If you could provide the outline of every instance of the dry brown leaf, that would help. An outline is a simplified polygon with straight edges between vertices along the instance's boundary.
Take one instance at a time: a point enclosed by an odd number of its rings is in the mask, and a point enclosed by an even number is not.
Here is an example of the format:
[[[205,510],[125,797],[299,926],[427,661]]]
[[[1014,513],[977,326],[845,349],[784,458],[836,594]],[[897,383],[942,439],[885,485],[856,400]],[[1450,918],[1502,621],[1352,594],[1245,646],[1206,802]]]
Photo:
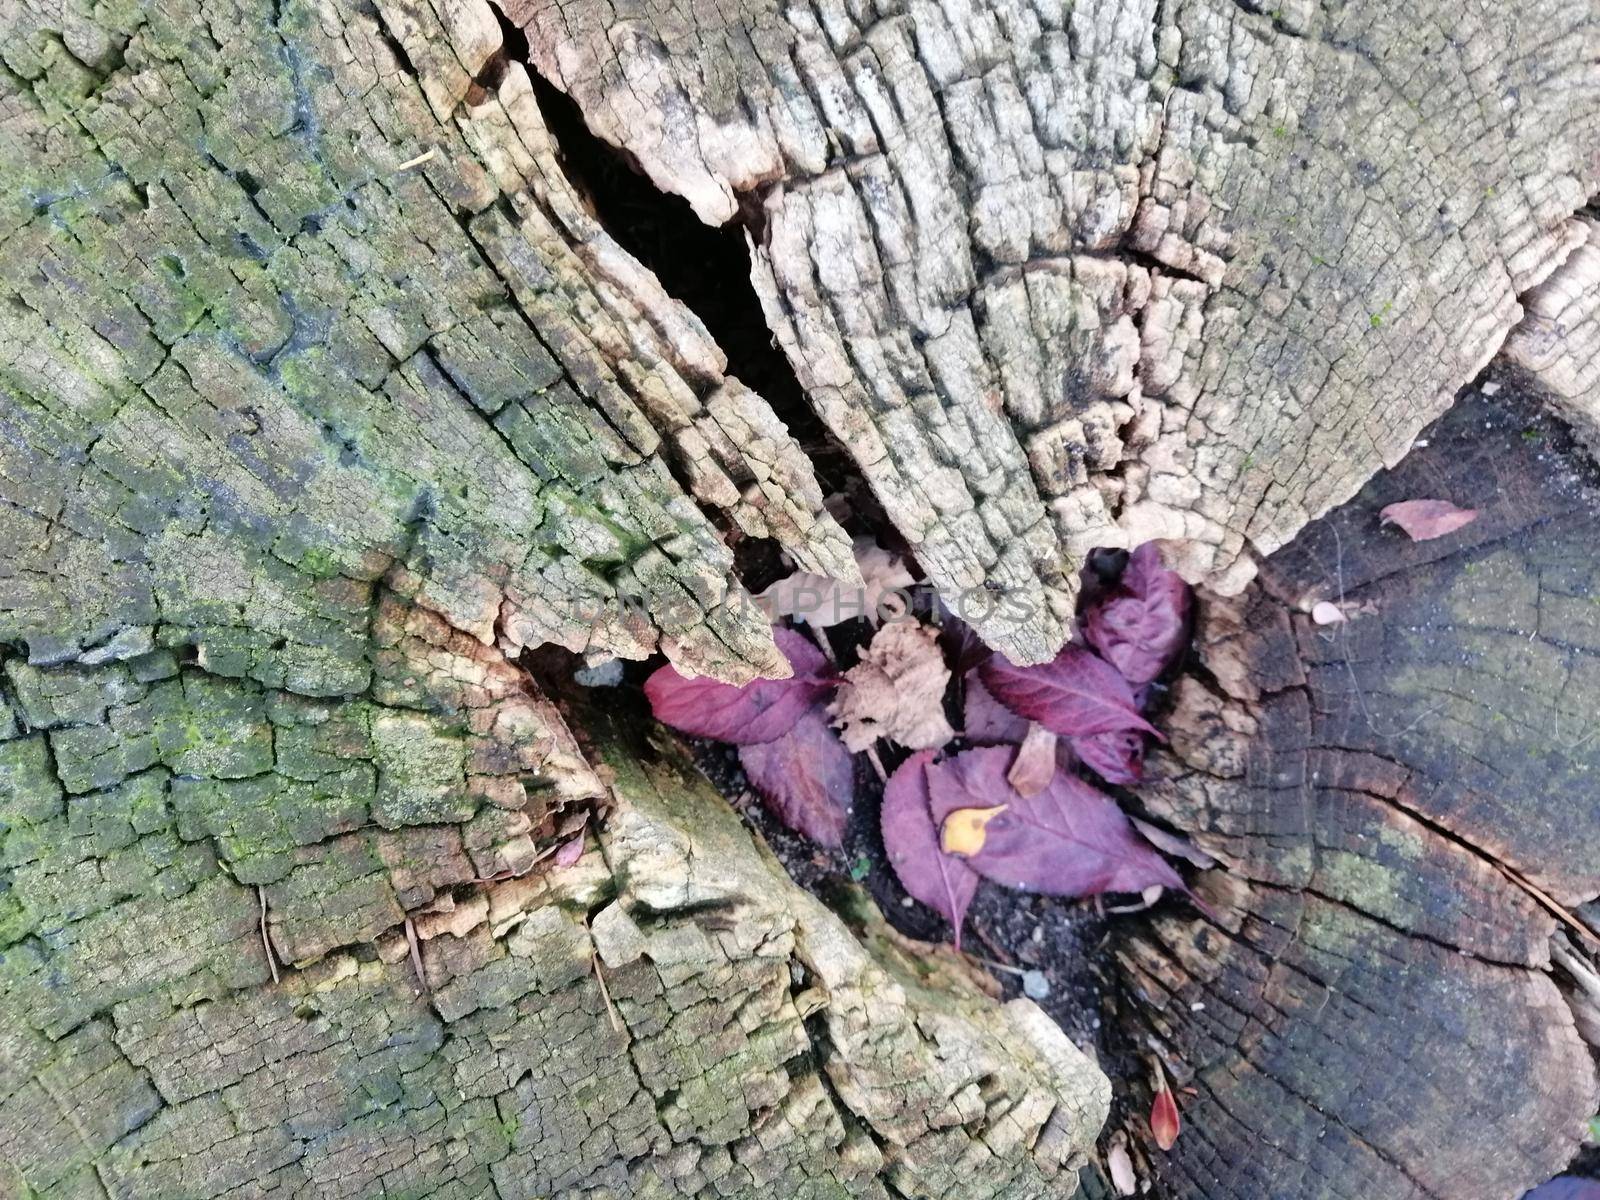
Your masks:
[[[947,743],[955,734],[943,715],[943,698],[950,676],[932,628],[908,621],[886,624],[874,636],[858,664],[845,673],[837,695],[829,709],[846,745],[855,753],[866,749],[880,736],[912,749],[931,749]]]
[[[1479,515],[1477,509],[1463,509],[1447,501],[1436,499],[1415,499],[1390,504],[1380,511],[1380,521],[1397,525],[1414,541],[1431,540],[1451,533],[1474,521]]]
[[[1057,769],[1057,734],[1036,723],[1031,723],[1024,739],[1008,772],[1007,780],[1021,796],[1030,797],[1039,793],[1049,784]]]
[[[826,628],[864,616],[875,624],[881,619],[896,619],[905,615],[906,607],[903,597],[895,595],[897,589],[909,587],[914,581],[903,560],[878,546],[870,537],[857,538],[853,546],[863,583],[836,580],[828,576],[797,571],[773,583],[753,599],[771,621],[790,616],[819,628]]]
[[[944,853],[971,856],[981,852],[986,842],[988,823],[1008,809],[1008,805],[1003,804],[993,807],[956,809],[949,813],[942,826],[940,844]]]

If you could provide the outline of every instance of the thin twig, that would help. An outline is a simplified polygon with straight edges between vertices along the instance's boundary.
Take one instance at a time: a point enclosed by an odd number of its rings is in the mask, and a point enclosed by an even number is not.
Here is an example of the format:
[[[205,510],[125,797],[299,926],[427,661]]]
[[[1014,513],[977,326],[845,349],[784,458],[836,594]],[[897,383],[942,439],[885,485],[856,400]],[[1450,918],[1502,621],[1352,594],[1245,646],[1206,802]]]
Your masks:
[[[428,150],[398,166],[396,172],[404,171],[431,161],[436,155],[436,148],[429,148]]]
[[[404,920],[404,927],[408,943],[411,961],[422,993],[432,995],[426,974],[420,949],[420,945],[412,917],[408,914]]]
[[[882,783],[887,784],[888,775],[877,752],[876,745],[869,745],[865,752],[866,756]]]
[[[618,1033],[623,1033],[625,1028],[609,994],[599,959],[598,951],[593,951],[591,955],[591,967],[596,979],[614,1031]]]
[[[1600,948],[1600,938],[1557,901],[1514,869],[1495,859],[1489,859],[1493,866],[1498,870],[1512,883],[1523,890],[1549,911],[1557,920],[1571,928],[1592,945]]]
[[[261,940],[274,984],[280,983],[280,975],[276,956],[270,940],[268,929],[268,909],[264,889],[261,885],[257,885],[259,909],[259,924]]]

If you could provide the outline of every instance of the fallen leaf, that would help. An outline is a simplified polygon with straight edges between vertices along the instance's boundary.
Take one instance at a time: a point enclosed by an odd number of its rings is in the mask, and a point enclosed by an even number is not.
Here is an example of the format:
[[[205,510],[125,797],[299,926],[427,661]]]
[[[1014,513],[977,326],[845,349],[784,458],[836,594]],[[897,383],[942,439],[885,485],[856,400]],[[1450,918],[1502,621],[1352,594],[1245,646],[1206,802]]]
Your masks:
[[[1447,501],[1432,499],[1416,499],[1391,504],[1380,510],[1380,521],[1397,525],[1414,541],[1431,540],[1456,531],[1475,520],[1479,514],[1477,509],[1463,509]]]
[[[854,774],[851,756],[825,718],[819,706],[804,713],[790,731],[771,742],[741,745],[738,758],[753,786],[767,806],[784,825],[822,845],[837,848],[842,844],[853,800]]]
[[[912,749],[936,749],[955,735],[943,714],[944,693],[950,677],[932,628],[913,622],[895,622],[879,628],[858,664],[845,673],[840,689],[829,709],[846,745],[853,751],[866,750],[878,737],[886,738]]]
[[[1335,603],[1328,601],[1320,601],[1312,606],[1311,616],[1314,623],[1325,626],[1345,623],[1348,618],[1344,611]]]
[[[1106,1157],[1108,1173],[1114,1188],[1119,1196],[1132,1196],[1138,1193],[1138,1181],[1129,1154],[1126,1135],[1119,1131],[1110,1138]]]
[[[1180,576],[1163,566],[1155,542],[1146,542],[1132,552],[1116,588],[1094,602],[1085,612],[1082,627],[1087,641],[1134,686],[1154,680],[1171,664],[1186,643],[1192,591]]]
[[[1119,730],[1074,738],[1069,741],[1073,751],[1083,763],[1109,783],[1126,786],[1138,783],[1141,779],[1146,740],[1145,735],[1136,730]]]
[[[1182,889],[1182,880],[1151,846],[1139,838],[1127,818],[1110,798],[1069,773],[1057,773],[1046,788],[1033,797],[1021,797],[1007,781],[1006,774],[1014,755],[1008,747],[978,747],[925,768],[930,810],[935,816],[962,808],[1005,807],[988,821],[983,847],[965,860],[977,872],[1004,885],[1028,891],[1077,897],[1112,891],[1134,893],[1156,884]]]
[[[955,946],[960,948],[962,924],[979,882],[979,875],[961,858],[942,852],[939,841],[940,820],[934,818],[926,771],[934,756],[930,750],[909,757],[890,777],[884,789],[881,811],[881,830],[888,859],[907,894],[942,914],[953,926]]]
[[[873,538],[863,536],[855,539],[853,545],[855,557],[865,583],[872,610],[876,612],[882,607],[892,602],[899,611],[885,607],[880,615],[884,620],[905,614],[905,599],[891,594],[913,586],[915,581],[904,560],[898,555],[879,546]]]
[[[1057,749],[1058,735],[1036,723],[1031,722],[1007,774],[1007,780],[1021,796],[1030,797],[1042,791],[1056,774],[1058,764]]]
[[[573,866],[581,859],[584,849],[584,838],[580,835],[569,840],[561,845],[554,855],[552,861],[555,866],[564,868]]]
[[[939,638],[956,673],[964,675],[990,657],[994,653],[969,625],[951,612],[942,600],[936,600],[939,623]]]
[[[1150,1128],[1156,1144],[1164,1151],[1171,1151],[1181,1131],[1181,1121],[1175,1099],[1171,1090],[1163,1082],[1163,1086],[1155,1094],[1150,1117]]]
[[[788,616],[825,629],[852,619],[865,618],[873,622],[902,618],[907,612],[906,598],[895,593],[915,583],[903,560],[878,546],[870,537],[857,538],[853,546],[862,582],[842,581],[810,572],[795,572],[773,583],[753,598],[771,621]]]
[[[984,663],[979,672],[987,690],[1013,712],[1064,736],[1075,737],[1133,729],[1156,733],[1155,729],[1139,714],[1130,684],[1117,669],[1086,648],[1068,645],[1048,664],[1020,668],[998,653]]]
[[[1572,1176],[1561,1176],[1537,1187],[1525,1195],[1524,1200],[1600,1200],[1600,1181]]]
[[[1013,712],[998,701],[983,684],[978,670],[968,670],[964,680],[964,736],[973,742],[1019,744],[1026,736],[1031,723]]]
[[[789,679],[758,679],[739,687],[703,677],[685,678],[671,664],[661,667],[646,680],[644,690],[656,719],[685,733],[737,744],[768,742],[786,733],[818,700],[839,683],[836,673],[820,650],[802,634],[780,626],[773,631],[775,640],[794,671]]]
[[[1006,810],[1006,805],[985,808],[967,808],[954,810],[945,817],[941,827],[940,849],[947,854],[974,855],[982,850],[986,840],[986,828],[989,822]]]

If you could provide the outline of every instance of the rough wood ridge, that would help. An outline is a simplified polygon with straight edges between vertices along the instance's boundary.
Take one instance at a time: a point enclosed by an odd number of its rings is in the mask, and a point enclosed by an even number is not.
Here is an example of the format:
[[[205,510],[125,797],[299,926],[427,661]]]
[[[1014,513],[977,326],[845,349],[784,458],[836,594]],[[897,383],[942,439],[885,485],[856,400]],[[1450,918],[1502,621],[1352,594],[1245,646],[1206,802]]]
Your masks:
[[[1443,0],[1257,3],[1253,0],[1100,0],[1078,4],[912,0],[637,5],[613,0],[507,0],[541,70],[576,99],[592,126],[710,222],[743,216],[756,240],[755,286],[812,402],[855,456],[935,581],[951,592],[997,581],[1028,601],[1033,620],[978,622],[1007,651],[1038,658],[1061,640],[1081,551],[1090,546],[1179,538],[1185,572],[1234,592],[1267,554],[1397,458],[1490,358],[1521,314],[1517,302],[1583,238],[1571,216],[1596,189],[1600,127],[1600,22],[1591,6],[1555,1],[1461,5]]]

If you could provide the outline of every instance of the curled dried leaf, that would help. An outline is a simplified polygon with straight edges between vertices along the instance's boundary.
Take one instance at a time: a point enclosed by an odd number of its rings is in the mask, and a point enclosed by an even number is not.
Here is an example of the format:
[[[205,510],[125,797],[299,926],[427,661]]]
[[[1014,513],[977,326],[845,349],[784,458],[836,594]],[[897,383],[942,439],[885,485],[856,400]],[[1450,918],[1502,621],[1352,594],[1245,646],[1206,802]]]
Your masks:
[[[943,697],[951,675],[937,644],[935,630],[913,622],[895,622],[879,628],[859,662],[845,674],[841,688],[830,709],[846,745],[853,751],[865,751],[879,736],[913,749],[935,749],[955,736],[943,713]]]
[[[1091,605],[1084,614],[1083,629],[1088,642],[1135,686],[1156,679],[1177,656],[1187,639],[1191,592],[1184,579],[1163,565],[1155,542],[1147,542],[1133,551],[1116,587]]]

